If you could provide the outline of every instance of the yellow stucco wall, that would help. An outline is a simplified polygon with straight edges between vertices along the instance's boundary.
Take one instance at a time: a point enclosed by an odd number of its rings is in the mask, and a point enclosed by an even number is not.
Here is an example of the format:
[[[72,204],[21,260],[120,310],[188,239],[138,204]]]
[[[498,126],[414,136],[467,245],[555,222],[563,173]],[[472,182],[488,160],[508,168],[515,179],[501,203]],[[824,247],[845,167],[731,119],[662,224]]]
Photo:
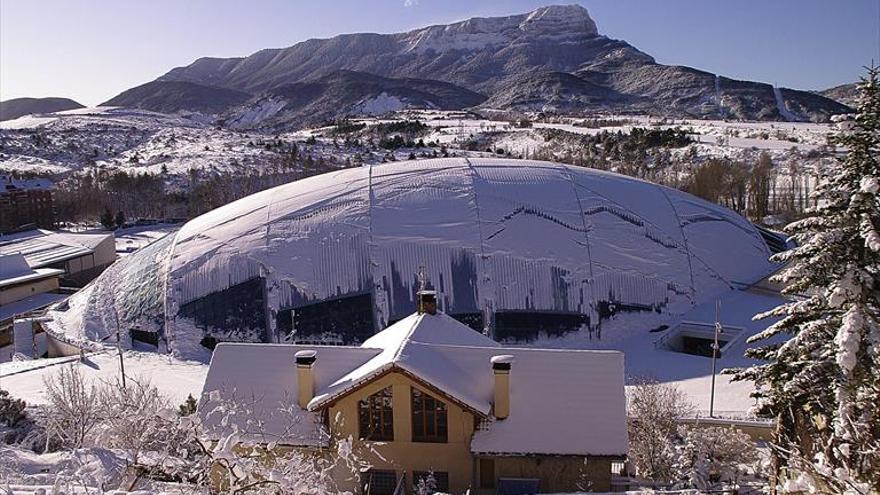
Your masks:
[[[353,438],[357,452],[375,469],[395,470],[399,478],[405,471],[407,487],[411,487],[413,482],[412,471],[432,471],[448,473],[450,492],[463,494],[471,485],[473,477],[473,458],[469,447],[474,428],[474,418],[473,414],[442,398],[400,373],[389,373],[340,400],[330,407],[328,416],[332,435],[335,439]],[[411,405],[410,391],[413,386],[443,401],[447,405],[448,443],[412,442]],[[394,442],[377,442],[359,440],[358,421],[358,401],[389,386],[392,387],[392,402],[394,414]],[[352,481],[351,486],[341,487],[359,494],[359,487]]]
[[[593,491],[604,492],[611,491],[611,460],[600,458],[587,458],[580,456],[515,456],[483,457],[494,461],[494,476],[496,480],[500,478],[540,478],[539,491],[543,493],[554,492]],[[487,490],[483,489],[477,493],[494,493],[494,489]],[[477,486],[481,484],[478,479]]]

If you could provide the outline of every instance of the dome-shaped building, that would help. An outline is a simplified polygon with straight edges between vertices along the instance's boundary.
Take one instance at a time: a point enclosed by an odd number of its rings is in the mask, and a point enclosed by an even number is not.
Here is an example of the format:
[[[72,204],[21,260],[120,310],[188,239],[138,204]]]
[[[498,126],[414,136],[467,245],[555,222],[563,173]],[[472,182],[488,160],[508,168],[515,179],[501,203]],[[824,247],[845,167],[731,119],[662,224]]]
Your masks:
[[[441,310],[498,340],[519,341],[601,328],[602,321],[619,312],[652,312],[678,314],[726,290],[753,283],[773,270],[768,245],[779,242],[735,213],[682,192],[624,176],[589,169],[535,161],[453,158],[402,162],[337,171],[280,186],[233,202],[188,222],[179,231],[120,261],[56,313],[52,327],[72,338],[101,339],[118,327],[130,329],[133,338],[164,345],[185,357],[226,340],[275,342],[306,341],[357,343],[415,310],[415,293],[422,286],[436,290]]]

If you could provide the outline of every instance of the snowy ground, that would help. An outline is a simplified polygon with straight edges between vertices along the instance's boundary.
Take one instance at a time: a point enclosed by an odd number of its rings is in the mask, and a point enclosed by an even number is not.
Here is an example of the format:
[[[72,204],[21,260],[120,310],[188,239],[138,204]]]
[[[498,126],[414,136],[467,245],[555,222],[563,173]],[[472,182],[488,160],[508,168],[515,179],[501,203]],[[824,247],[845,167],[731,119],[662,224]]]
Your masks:
[[[138,486],[133,491],[105,490],[104,486],[119,486],[120,482],[119,474],[123,471],[124,461],[117,452],[101,449],[83,449],[42,454],[9,446],[0,446],[0,493],[7,495],[117,495],[125,494],[138,495],[194,495],[203,491],[170,483],[153,483],[149,486]]]
[[[508,135],[502,138],[517,144],[509,148],[518,150],[542,142],[528,141],[536,139],[532,129],[557,129],[572,133],[596,135],[604,131],[629,133],[634,127],[661,129],[680,128],[690,131],[697,142],[706,144],[715,148],[754,149],[772,151],[789,150],[793,148],[809,151],[827,143],[826,135],[835,129],[834,124],[825,124],[790,122],[739,122],[716,120],[666,119],[644,116],[629,116],[610,115],[601,117],[608,122],[627,122],[623,125],[608,125],[597,127],[587,127],[583,125],[585,119],[560,117],[553,122],[535,122],[531,129],[521,129],[513,126],[508,122],[476,118],[457,112],[425,111],[400,112],[400,118],[408,118],[421,121],[433,129],[425,141],[436,140],[441,143],[453,143],[465,140],[474,135],[491,132],[499,132]],[[360,119],[365,123],[387,122],[393,119]],[[516,143],[520,138],[524,141]]]
[[[87,354],[84,361],[80,361],[79,356],[0,363],[0,388],[7,390],[14,396],[24,400],[31,405],[45,404],[44,380],[54,375],[62,366],[74,366],[81,370],[87,379],[95,381],[112,382],[120,377],[120,359],[114,348],[109,348],[102,352]],[[199,398],[209,366],[203,363],[175,360],[169,356],[150,352],[126,351],[123,355],[126,377],[131,380],[148,381],[175,404],[182,403],[189,394]]]
[[[218,128],[201,114],[168,115],[138,110],[108,107],[82,109],[45,115],[23,117],[0,123],[0,170],[56,175],[62,175],[94,167],[98,169],[167,174],[181,187],[191,170],[225,173],[265,172],[273,168],[279,156],[277,149],[265,145],[270,142],[297,143],[302,147],[306,139],[314,135],[318,139],[308,147],[311,155],[338,162],[350,161],[356,156],[365,163],[380,161],[388,154],[388,150],[341,144],[329,134],[330,128],[318,128],[271,135]],[[432,110],[409,110],[368,117],[354,120],[369,125],[406,119],[418,120],[429,127],[429,132],[421,139],[454,149],[476,138],[490,136],[495,146],[523,156],[547,144],[538,132],[542,129],[555,129],[578,134],[595,134],[604,131],[629,133],[634,127],[662,129],[678,127],[689,131],[697,143],[692,146],[699,155],[737,157],[744,153],[766,151],[777,158],[795,149],[807,153],[827,144],[827,134],[836,128],[832,124],[762,122],[731,122],[715,120],[674,120],[643,116],[600,115],[604,127],[587,127],[584,118],[559,117],[550,122],[535,122],[531,128],[521,129],[505,121],[483,118],[464,112]],[[426,149],[394,151],[396,159],[404,159],[411,152],[430,152]]]

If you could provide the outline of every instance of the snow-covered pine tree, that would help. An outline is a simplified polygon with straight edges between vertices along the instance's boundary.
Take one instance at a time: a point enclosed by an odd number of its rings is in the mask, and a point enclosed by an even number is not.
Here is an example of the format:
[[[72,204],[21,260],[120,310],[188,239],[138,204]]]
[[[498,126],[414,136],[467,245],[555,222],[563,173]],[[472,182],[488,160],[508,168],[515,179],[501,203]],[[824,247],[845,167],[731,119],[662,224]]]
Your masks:
[[[877,67],[871,67],[860,85],[860,97],[852,126],[833,139],[846,153],[825,171],[815,193],[817,206],[808,212],[808,217],[787,226],[798,246],[774,258],[788,264],[775,279],[786,287],[783,292],[791,301],[755,318],[776,317],[781,319],[749,341],[765,341],[781,335],[791,337],[785,343],[768,343],[748,354],[766,362],[738,373],[738,378],[753,380],[758,385],[759,413],[777,419],[776,451],[785,468],[783,490],[846,493],[880,493],[880,316],[880,128],[880,91]]]

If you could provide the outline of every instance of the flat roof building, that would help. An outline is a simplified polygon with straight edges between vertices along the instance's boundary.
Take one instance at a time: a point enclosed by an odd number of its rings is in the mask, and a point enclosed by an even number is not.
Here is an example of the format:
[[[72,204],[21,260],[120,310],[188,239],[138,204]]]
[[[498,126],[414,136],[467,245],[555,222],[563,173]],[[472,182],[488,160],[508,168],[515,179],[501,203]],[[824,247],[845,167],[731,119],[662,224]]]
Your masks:
[[[101,232],[80,233],[56,232],[38,229],[0,236],[0,256],[5,255],[18,254],[23,256],[30,267],[35,269],[50,268],[62,270],[61,280],[65,285],[81,286],[93,279],[116,259],[114,234]]]
[[[7,361],[14,355],[13,328],[15,317],[41,309],[61,300],[66,296],[59,293],[59,279],[64,272],[60,269],[50,268],[31,268],[23,256],[19,254],[0,254],[0,362]]]

